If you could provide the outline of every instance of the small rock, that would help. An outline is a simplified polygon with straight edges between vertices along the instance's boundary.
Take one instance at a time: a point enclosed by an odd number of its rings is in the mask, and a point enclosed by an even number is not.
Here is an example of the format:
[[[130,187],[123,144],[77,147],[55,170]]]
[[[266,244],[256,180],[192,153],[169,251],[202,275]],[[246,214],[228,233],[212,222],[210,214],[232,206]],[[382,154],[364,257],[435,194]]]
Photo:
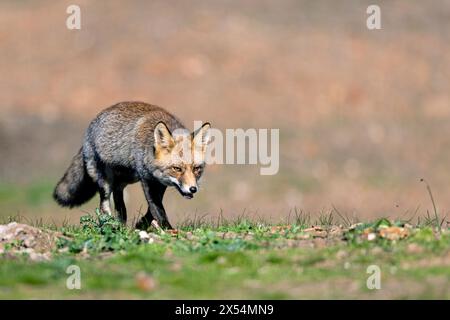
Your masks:
[[[40,253],[32,252],[28,254],[30,255],[29,256],[32,261],[49,261],[51,257],[52,256],[48,253]]]
[[[295,236],[295,239],[302,240],[306,240],[311,238],[311,235],[309,234],[299,234]]]
[[[302,231],[306,232],[312,232],[323,231],[323,229],[319,226],[312,226],[311,228],[307,228]]]
[[[379,232],[380,236],[389,240],[397,240],[405,238],[409,235],[409,230],[404,228],[393,226],[391,227],[382,228]]]
[[[329,235],[332,237],[341,237],[343,235],[343,231],[342,227],[334,226],[329,230]]]
[[[151,233],[149,233],[145,231],[139,231],[139,235],[140,239],[142,242],[151,244],[158,240],[160,240],[160,238],[157,234]]]
[[[312,226],[314,227],[308,228],[303,230],[303,232],[311,234],[312,237],[314,238],[318,237],[319,238],[326,238],[327,236],[327,231],[323,230],[320,226]]]
[[[145,231],[139,231],[139,235],[140,239],[144,241],[148,241],[150,238],[149,234]]]
[[[50,257],[50,252],[55,249],[58,238],[65,238],[62,234],[58,232],[48,230],[44,230],[24,224],[19,224],[16,222],[12,222],[6,225],[0,225],[0,247],[1,251],[5,251],[5,245],[12,245],[10,249],[7,250],[10,255],[27,253],[31,260],[48,260]]]
[[[139,272],[136,276],[135,280],[136,282],[136,286],[141,290],[147,292],[151,291],[155,289],[157,285],[156,280],[152,277],[144,272]]]
[[[35,246],[36,242],[34,238],[25,238],[23,242],[24,246],[28,248],[31,248]]]

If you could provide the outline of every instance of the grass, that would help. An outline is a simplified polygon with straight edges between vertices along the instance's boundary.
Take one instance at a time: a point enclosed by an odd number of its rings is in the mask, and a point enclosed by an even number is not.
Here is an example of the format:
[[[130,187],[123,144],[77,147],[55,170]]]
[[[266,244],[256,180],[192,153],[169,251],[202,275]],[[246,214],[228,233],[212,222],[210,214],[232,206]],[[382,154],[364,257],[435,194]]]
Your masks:
[[[432,191],[430,186],[426,180],[422,178],[420,181],[425,183],[426,185],[427,191],[430,197],[433,207],[434,217],[432,218],[429,213],[429,211],[427,211],[427,216],[425,220],[427,224],[431,225],[434,224],[439,231],[445,221],[446,217],[440,219],[439,216],[434,198]]]
[[[54,186],[54,181],[46,180],[40,180],[23,186],[11,184],[0,183],[0,203],[5,207],[9,206],[13,207],[19,204],[24,204],[31,207],[35,208],[44,205],[48,203],[49,194],[52,194]]]
[[[123,226],[113,218],[97,214],[84,216],[79,226],[66,225],[58,230],[66,236],[60,240],[50,261],[33,262],[25,256],[16,255],[14,259],[2,259],[0,266],[0,298],[86,298],[213,299],[248,298],[252,299],[353,298],[450,298],[449,286],[450,272],[450,235],[447,228],[438,231],[434,225],[410,226],[404,222],[385,219],[343,227],[336,227],[335,214],[325,213],[314,224],[323,223],[321,227],[312,228],[309,215],[296,211],[289,224],[272,225],[259,221],[247,219],[244,215],[237,220],[229,221],[221,217],[216,221],[208,220],[204,217],[195,217],[182,223],[177,233],[151,234],[151,243],[141,240],[137,231]],[[81,290],[66,289],[67,268],[71,265],[78,265],[81,271]],[[381,268],[381,290],[369,290],[366,285],[368,276],[367,267],[374,264]],[[396,239],[380,236],[388,230],[406,230],[409,235]],[[369,232],[377,236],[368,241]]]

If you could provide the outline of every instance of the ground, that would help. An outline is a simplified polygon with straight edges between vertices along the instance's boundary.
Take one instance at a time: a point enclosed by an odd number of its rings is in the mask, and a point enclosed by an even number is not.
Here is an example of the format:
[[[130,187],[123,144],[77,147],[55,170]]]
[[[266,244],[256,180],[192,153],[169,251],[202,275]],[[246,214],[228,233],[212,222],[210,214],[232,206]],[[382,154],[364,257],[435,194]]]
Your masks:
[[[338,224],[332,214],[312,223],[307,216],[300,214],[282,224],[274,225],[249,220],[243,217],[232,222],[221,219],[214,221],[195,220],[186,222],[175,231],[159,232],[155,230],[139,231],[123,226],[111,217],[95,214],[83,216],[80,226],[65,226],[56,230],[51,226],[33,227],[25,224],[9,223],[0,227],[0,251],[3,255],[0,266],[0,298],[62,298],[67,299],[96,298],[203,299],[348,299],[401,299],[424,298],[450,299],[450,232],[446,225],[430,219],[415,227],[406,222],[381,219],[371,223],[351,224],[348,220]],[[74,272],[70,265],[79,266],[81,289],[67,289],[67,282],[72,283]],[[376,285],[377,267],[380,272],[380,289],[368,289]],[[50,250],[48,243],[54,244]]]

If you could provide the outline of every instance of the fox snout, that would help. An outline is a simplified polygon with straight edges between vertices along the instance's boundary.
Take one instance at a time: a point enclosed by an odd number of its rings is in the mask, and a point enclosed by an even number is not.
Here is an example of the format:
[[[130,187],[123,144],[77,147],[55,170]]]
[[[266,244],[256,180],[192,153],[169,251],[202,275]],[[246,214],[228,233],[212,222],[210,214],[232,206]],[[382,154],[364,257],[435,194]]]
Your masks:
[[[188,199],[192,199],[194,194],[198,191],[197,181],[195,179],[193,182],[189,183],[183,182],[183,180],[182,179],[178,179],[174,177],[171,177],[172,185],[179,191],[181,195]]]
[[[198,187],[196,185],[192,186],[182,184],[180,187],[182,195],[186,198],[188,199],[192,199],[194,194],[198,191]]]
[[[194,194],[198,191],[198,187],[197,178],[195,174],[188,168],[185,171],[177,177],[173,177],[172,181],[173,181],[175,186],[178,190],[184,197],[188,199],[192,199]]]

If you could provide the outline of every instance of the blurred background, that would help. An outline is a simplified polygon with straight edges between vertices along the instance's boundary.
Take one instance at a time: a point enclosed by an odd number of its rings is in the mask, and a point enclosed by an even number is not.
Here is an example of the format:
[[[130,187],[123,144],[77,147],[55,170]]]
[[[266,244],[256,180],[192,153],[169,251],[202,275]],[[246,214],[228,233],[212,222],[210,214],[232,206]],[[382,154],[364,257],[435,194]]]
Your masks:
[[[445,215],[450,207],[450,1],[376,1],[381,8],[382,30],[367,30],[366,7],[375,1],[305,1],[293,0],[196,1],[9,1],[0,3],[0,218],[17,215],[59,223],[66,221],[77,223],[84,212],[94,212],[98,199],[73,210],[59,208],[51,199],[52,190],[78,149],[90,120],[103,108],[124,100],[139,100],[162,106],[174,113],[191,129],[195,120],[209,121],[217,128],[280,128],[280,170],[276,176],[260,176],[258,166],[214,165],[207,168],[201,191],[195,199],[187,202],[174,190],[166,193],[165,206],[172,221],[179,222],[187,218],[207,214],[213,218],[221,212],[226,219],[245,214],[277,220],[293,213],[294,208],[316,215],[336,207],[342,213],[363,220],[382,216],[401,218],[423,215],[432,208],[425,185],[418,180],[425,178],[432,188],[440,213]],[[128,186],[127,199],[130,216],[135,217],[147,209],[140,185]],[[68,30],[66,9],[71,3],[81,6],[81,30]]]

